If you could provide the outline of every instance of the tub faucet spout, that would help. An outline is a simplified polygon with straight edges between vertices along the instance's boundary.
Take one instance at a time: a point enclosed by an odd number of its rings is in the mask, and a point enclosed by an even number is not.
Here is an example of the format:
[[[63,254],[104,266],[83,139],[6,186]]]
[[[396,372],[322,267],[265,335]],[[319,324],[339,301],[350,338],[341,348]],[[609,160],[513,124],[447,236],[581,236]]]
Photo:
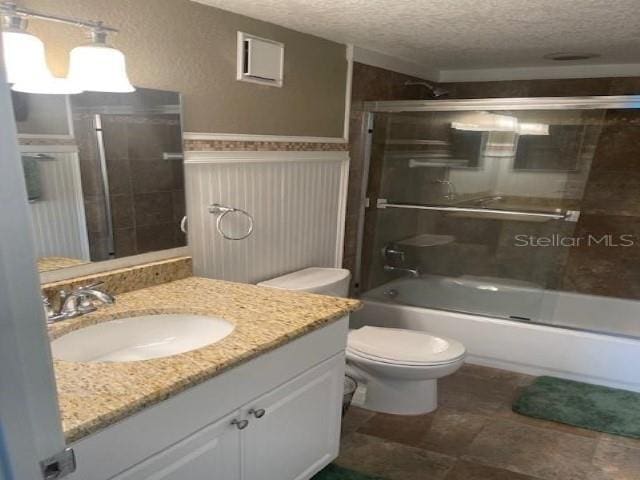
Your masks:
[[[405,273],[414,278],[420,277],[419,276],[419,270],[415,268],[397,267],[392,266],[388,265],[384,265],[383,269],[384,269],[385,272],[400,272]]]

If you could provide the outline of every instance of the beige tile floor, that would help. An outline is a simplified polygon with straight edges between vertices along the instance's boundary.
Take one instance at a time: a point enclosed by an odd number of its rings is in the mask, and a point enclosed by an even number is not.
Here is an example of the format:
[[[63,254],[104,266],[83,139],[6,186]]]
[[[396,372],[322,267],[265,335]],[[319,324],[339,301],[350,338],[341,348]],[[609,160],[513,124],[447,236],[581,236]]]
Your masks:
[[[532,381],[533,377],[506,371],[466,364],[458,373],[439,381],[439,408],[433,413],[420,416],[404,416],[379,414],[356,408],[351,408],[344,420],[341,454],[336,462],[342,466],[390,480],[640,480],[640,440],[609,435],[557,423],[530,418],[511,412],[511,404],[521,388]]]

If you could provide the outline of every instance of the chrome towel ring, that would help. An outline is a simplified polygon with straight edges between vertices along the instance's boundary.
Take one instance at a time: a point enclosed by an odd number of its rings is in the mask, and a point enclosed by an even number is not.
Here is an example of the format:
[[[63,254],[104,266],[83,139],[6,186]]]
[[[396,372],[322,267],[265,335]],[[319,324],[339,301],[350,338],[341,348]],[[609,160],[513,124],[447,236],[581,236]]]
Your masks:
[[[216,228],[222,237],[228,240],[241,240],[247,238],[252,234],[254,227],[254,221],[252,216],[244,210],[233,207],[224,206],[220,204],[215,203],[208,206],[208,212],[217,215]],[[239,213],[247,217],[249,222],[249,226],[246,234],[235,237],[227,234],[223,229],[221,223],[224,217],[230,213]]]

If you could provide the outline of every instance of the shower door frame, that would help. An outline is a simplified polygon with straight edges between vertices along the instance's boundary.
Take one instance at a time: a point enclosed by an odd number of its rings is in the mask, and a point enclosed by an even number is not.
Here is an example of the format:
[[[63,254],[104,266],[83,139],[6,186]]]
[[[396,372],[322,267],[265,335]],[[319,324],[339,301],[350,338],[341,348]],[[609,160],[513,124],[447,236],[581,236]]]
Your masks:
[[[370,204],[369,191],[369,177],[371,161],[371,151],[375,113],[431,112],[470,111],[486,110],[490,111],[511,110],[569,110],[640,109],[640,95],[621,95],[614,96],[542,97],[485,98],[477,99],[429,100],[373,101],[363,102],[363,132],[365,140],[363,147],[363,172],[358,219],[355,268],[353,275],[354,294],[359,297],[362,292],[361,288],[362,276],[362,261],[365,220],[367,209],[379,207]]]

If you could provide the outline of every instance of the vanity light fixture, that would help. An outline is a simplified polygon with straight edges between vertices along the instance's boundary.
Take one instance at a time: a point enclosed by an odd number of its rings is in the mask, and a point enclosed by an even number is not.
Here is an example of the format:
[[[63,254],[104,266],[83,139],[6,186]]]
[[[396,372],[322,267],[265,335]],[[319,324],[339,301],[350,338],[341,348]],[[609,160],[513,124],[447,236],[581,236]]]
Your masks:
[[[40,39],[26,31],[28,21],[25,16],[17,13],[14,5],[2,4],[2,38],[4,59],[6,67],[8,83],[12,84],[14,90],[35,93],[58,93],[63,94],[80,92],[65,80],[54,77],[47,66],[44,45]]]
[[[29,9],[18,7],[13,1],[0,2],[0,13],[2,20],[3,49],[8,80],[13,90],[31,93],[62,94],[78,93],[82,91],[121,92],[131,92],[135,90],[127,76],[124,56],[122,52],[106,44],[106,34],[118,31],[98,21],[88,21],[37,12]],[[40,39],[26,32],[28,18],[33,18],[67,24],[86,29],[91,32],[92,44],[74,48],[71,53],[69,75],[66,79],[53,76],[46,63],[44,44]]]
[[[106,41],[107,31],[100,24],[91,30],[91,44],[75,47],[70,54],[70,60],[69,73],[67,78],[70,82],[83,90],[103,92],[132,92],[136,90],[127,77],[125,57],[122,52],[108,45]]]

